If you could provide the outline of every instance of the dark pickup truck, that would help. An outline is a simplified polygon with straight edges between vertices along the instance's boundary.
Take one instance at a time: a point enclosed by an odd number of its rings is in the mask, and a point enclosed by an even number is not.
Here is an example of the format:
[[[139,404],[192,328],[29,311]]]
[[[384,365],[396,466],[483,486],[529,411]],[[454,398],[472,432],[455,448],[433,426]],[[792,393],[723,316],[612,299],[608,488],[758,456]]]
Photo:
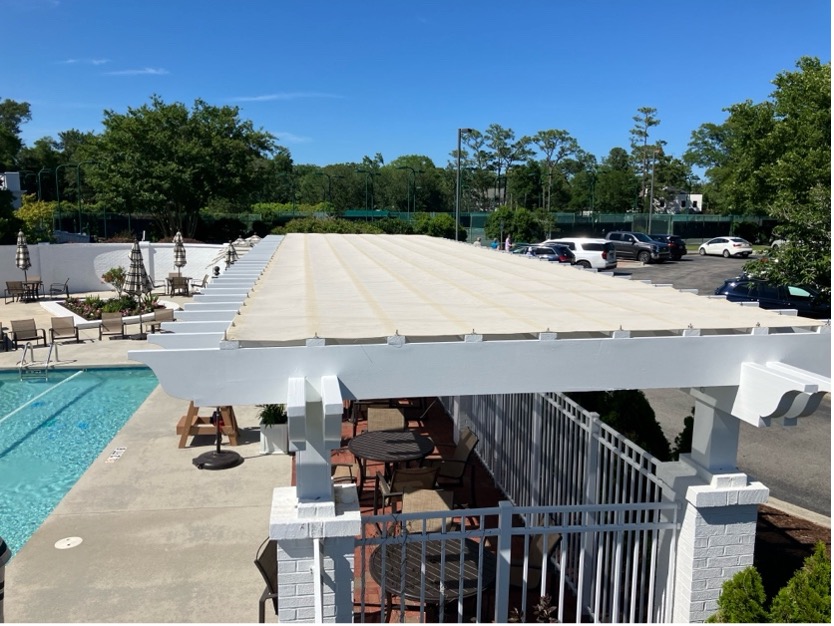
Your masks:
[[[671,258],[671,252],[668,244],[654,240],[645,233],[626,231],[614,231],[606,234],[605,238],[614,244],[618,258],[626,258],[635,259],[644,263],[657,262],[663,262]]]

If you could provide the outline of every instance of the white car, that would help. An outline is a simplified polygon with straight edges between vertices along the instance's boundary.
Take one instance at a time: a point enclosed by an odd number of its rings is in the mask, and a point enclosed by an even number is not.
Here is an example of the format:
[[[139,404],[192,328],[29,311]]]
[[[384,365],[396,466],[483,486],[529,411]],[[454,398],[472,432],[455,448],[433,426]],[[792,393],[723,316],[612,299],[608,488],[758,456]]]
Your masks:
[[[597,270],[614,270],[617,266],[616,249],[612,243],[606,239],[575,237],[568,238],[550,239],[540,245],[563,245],[569,248],[575,255],[574,265]]]
[[[726,258],[733,256],[747,258],[753,251],[752,245],[747,240],[737,237],[728,236],[726,237],[716,237],[702,244],[699,248],[699,255],[720,255]]]

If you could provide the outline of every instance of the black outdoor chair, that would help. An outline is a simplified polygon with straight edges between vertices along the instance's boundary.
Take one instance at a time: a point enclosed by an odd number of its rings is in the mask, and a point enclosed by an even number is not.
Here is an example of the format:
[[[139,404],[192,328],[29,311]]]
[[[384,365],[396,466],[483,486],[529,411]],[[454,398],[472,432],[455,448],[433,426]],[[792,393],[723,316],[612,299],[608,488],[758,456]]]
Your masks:
[[[278,614],[278,582],[277,559],[277,542],[268,538],[259,547],[254,563],[261,574],[265,582],[265,588],[259,600],[259,623],[265,623],[265,606],[267,601],[271,599],[276,617]]]

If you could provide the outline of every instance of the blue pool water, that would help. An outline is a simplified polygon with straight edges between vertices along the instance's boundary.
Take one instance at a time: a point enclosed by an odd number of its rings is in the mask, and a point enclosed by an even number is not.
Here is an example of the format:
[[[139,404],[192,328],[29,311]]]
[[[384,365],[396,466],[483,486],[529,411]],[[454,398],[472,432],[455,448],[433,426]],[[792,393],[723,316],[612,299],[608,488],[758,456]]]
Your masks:
[[[48,380],[21,380],[17,371],[0,371],[0,533],[14,554],[19,550],[157,385],[157,380],[151,369],[130,367],[50,371]]]

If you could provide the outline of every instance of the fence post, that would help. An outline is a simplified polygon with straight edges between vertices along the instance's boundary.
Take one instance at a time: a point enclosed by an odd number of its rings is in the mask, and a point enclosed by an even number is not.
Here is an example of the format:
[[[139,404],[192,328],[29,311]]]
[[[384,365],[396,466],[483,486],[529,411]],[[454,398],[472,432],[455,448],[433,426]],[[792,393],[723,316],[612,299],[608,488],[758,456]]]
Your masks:
[[[509,590],[511,559],[511,549],[513,518],[513,506],[509,501],[503,500],[498,503],[498,536],[495,593],[495,623],[507,623],[509,607]]]
[[[530,501],[530,506],[538,506],[542,505],[542,495],[541,472],[543,444],[543,421],[542,417],[543,407],[543,393],[533,394],[532,419],[531,435],[533,433],[531,469],[530,483],[532,487],[532,491]]]
[[[599,466],[600,462],[599,454],[600,446],[601,421],[597,412],[587,412],[588,422],[585,463],[585,490],[583,504],[593,505],[598,503]],[[596,533],[584,532],[582,536],[582,548],[586,565],[594,562],[597,549]],[[583,595],[589,594],[593,588],[594,567],[584,567],[582,586]],[[595,516],[599,514],[589,511],[584,514],[583,524],[588,527],[596,522]],[[585,606],[590,604],[590,598],[579,598],[579,606]]]

